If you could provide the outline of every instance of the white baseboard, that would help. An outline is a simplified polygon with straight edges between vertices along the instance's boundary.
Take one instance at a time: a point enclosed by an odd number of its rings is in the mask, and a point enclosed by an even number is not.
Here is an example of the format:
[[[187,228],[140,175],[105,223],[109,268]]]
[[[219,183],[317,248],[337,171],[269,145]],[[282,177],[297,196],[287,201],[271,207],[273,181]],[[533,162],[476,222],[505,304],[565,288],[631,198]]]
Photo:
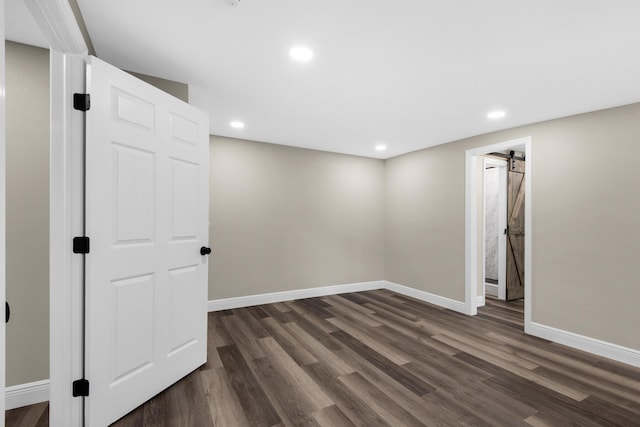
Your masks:
[[[305,298],[318,297],[343,293],[358,292],[379,289],[386,289],[455,311],[465,313],[465,306],[464,302],[454,300],[387,281],[382,280],[367,282],[321,287],[247,296],[215,300],[208,301],[208,311],[215,311],[288,301]]]
[[[49,380],[43,380],[34,382],[12,386],[6,387],[5,391],[6,401],[6,409],[8,410],[17,408],[42,402],[49,400]]]
[[[497,298],[499,297],[499,286],[496,284],[489,283],[485,283],[485,290],[486,294],[488,294]]]
[[[640,351],[588,337],[533,322],[525,326],[525,333],[597,355],[608,358],[634,366],[640,367]]]
[[[384,281],[386,289],[408,296],[445,308],[465,314],[465,303],[419,290],[388,281]]]
[[[476,304],[478,308],[479,307],[485,306],[486,302],[485,300],[485,296],[483,295],[479,296],[477,296],[477,300]]]
[[[385,288],[385,281],[373,281],[367,282],[312,288],[297,290],[255,295],[223,299],[208,301],[208,311],[215,311],[245,307],[294,300],[299,299],[332,295],[343,293],[358,292]]]

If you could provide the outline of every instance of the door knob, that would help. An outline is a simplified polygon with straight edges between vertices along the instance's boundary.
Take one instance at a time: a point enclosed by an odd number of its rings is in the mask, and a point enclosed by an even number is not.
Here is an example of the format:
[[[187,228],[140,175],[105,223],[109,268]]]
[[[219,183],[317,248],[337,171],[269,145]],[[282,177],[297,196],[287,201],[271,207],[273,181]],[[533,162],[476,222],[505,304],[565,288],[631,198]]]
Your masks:
[[[212,251],[211,248],[202,246],[200,250],[200,254],[204,256],[204,255],[208,255],[211,254]]]

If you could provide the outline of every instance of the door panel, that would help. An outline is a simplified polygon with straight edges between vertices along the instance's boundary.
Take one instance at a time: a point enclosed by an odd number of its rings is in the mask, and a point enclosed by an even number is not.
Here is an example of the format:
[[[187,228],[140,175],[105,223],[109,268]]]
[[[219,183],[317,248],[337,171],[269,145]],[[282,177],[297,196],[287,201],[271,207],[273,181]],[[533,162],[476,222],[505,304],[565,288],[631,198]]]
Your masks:
[[[113,104],[115,118],[125,123],[138,126],[142,129],[154,132],[155,109],[153,104],[131,94],[116,88],[113,88],[114,103]]]
[[[85,401],[88,426],[107,426],[206,362],[207,288],[207,258],[200,255],[199,248],[208,244],[208,116],[187,104],[95,58],[90,58],[87,69],[87,90],[91,96],[91,107],[87,114],[86,181],[86,231],[91,240],[91,250],[86,259],[86,374],[90,384],[90,395]]]
[[[176,269],[171,271],[171,343],[169,356],[172,356],[189,346],[197,343],[198,339],[196,335],[200,318],[199,313],[191,311],[190,308],[198,304],[197,300],[199,296],[196,288],[198,281],[198,266],[194,265]]]
[[[525,171],[525,162],[520,160],[509,160],[507,200],[507,254],[506,277],[506,299],[509,301],[524,298],[524,246],[525,234],[524,219]]]
[[[116,385],[126,377],[134,375],[140,370],[152,365],[154,342],[153,329],[154,316],[153,318],[155,282],[153,275],[147,274],[142,276],[112,281],[113,320],[113,370],[111,386]]]
[[[113,229],[115,235],[114,240],[116,244],[151,243],[154,235],[154,228],[155,208],[154,195],[156,186],[155,179],[155,154],[150,152],[116,143],[112,143],[113,151],[114,195],[113,206],[115,223]]]
[[[171,166],[173,178],[172,187],[172,205],[173,209],[172,214],[172,241],[195,239],[197,234],[198,194],[190,189],[198,189],[198,181],[199,165],[176,159],[171,159]]]

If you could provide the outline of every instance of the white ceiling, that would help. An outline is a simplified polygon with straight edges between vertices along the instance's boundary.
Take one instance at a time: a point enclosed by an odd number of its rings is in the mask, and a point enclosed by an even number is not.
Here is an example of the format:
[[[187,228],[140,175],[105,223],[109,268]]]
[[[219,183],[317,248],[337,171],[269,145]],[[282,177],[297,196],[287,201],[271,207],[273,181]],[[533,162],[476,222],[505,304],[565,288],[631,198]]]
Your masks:
[[[122,68],[189,83],[191,103],[210,113],[212,134],[374,157],[384,158],[470,136],[524,124],[640,101],[640,0],[482,0],[343,0],[242,0],[238,8],[229,7],[226,0],[78,0],[98,56]],[[309,46],[316,55],[310,63],[294,63],[288,56],[289,48],[300,43]],[[495,122],[486,118],[488,111],[503,108],[508,116]],[[242,120],[247,126],[240,130],[229,127],[230,120]],[[382,154],[373,149],[379,142],[389,146]]]
[[[31,15],[23,0],[5,0],[5,39],[44,48],[49,48],[49,42]]]

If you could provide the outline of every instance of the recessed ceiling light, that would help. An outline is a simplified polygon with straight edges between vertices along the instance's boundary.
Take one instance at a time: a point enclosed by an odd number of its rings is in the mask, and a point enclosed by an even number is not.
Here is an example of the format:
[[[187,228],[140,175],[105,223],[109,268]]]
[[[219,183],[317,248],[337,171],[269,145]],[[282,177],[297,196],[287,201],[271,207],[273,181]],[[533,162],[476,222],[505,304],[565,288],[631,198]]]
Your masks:
[[[230,121],[230,126],[237,129],[241,129],[245,127],[245,125],[243,122],[237,121],[232,121],[231,123]]]
[[[490,119],[498,119],[502,118],[506,116],[506,113],[503,111],[492,111],[487,114],[487,117]]]
[[[387,149],[386,145],[382,144],[379,144],[375,146],[375,150],[380,151],[385,151]]]
[[[307,47],[301,46],[297,46],[290,49],[289,53],[292,58],[297,61],[304,62],[311,60],[313,57],[313,51]]]

